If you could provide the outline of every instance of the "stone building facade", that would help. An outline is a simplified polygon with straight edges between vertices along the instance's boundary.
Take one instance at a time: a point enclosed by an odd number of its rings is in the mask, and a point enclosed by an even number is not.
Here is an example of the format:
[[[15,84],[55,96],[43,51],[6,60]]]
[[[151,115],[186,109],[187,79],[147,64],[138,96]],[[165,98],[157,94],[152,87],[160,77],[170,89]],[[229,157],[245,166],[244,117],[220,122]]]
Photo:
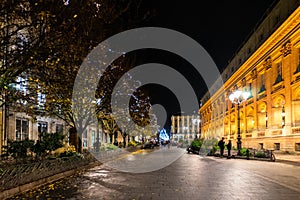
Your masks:
[[[184,140],[193,140],[196,136],[199,137],[200,131],[200,125],[199,127],[200,121],[199,116],[195,114],[196,115],[184,115],[172,116],[171,119],[172,126],[171,127],[171,133],[173,137],[173,140],[177,141]]]
[[[208,92],[201,100],[202,104],[200,111],[202,135],[207,138],[219,138],[223,136],[226,140],[233,139],[233,144],[236,148],[238,125],[240,122],[240,130],[242,141],[242,147],[273,149],[279,151],[300,152],[300,12],[299,1],[293,0],[286,1],[281,0],[272,8],[262,21],[255,29],[252,34],[240,49],[221,75],[224,83],[221,87],[216,84],[211,89],[211,96]],[[229,99],[229,95],[237,90],[248,91],[251,95],[245,102],[240,105],[240,112],[238,113],[237,105],[233,104]],[[240,120],[237,118],[240,113]]]

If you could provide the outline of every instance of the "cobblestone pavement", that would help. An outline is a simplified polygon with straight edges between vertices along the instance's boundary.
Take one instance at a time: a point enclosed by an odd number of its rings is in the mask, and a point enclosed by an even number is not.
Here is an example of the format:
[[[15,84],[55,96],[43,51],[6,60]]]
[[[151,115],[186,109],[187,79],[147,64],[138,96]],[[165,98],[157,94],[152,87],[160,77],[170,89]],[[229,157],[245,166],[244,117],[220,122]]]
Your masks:
[[[73,200],[82,199],[104,199],[109,200],[118,199],[139,200],[161,199],[184,200],[205,199],[209,200],[220,199],[224,200],[228,199],[232,200],[239,199],[264,199],[268,200],[281,199],[300,199],[300,166],[291,165],[283,163],[248,160],[218,158],[210,157],[202,157],[198,155],[188,154],[184,153],[180,158],[170,165],[162,169],[156,171],[145,173],[132,173],[122,172],[112,169],[105,164],[91,169],[86,172],[56,182],[15,197],[11,199],[69,199]],[[159,159],[157,153],[154,158]],[[148,156],[154,155],[150,152]],[[120,160],[128,158],[124,157]]]

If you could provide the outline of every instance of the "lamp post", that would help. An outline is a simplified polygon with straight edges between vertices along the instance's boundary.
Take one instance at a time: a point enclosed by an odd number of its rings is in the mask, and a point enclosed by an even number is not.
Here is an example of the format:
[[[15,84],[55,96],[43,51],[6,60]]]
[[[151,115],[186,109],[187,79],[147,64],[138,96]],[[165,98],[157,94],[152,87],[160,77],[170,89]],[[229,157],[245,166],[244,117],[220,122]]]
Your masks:
[[[282,114],[281,112],[282,118],[282,128],[284,128],[285,124],[285,109],[283,104],[282,107]]]
[[[250,95],[250,93],[248,92],[244,92],[240,90],[236,90],[236,91],[229,95],[229,98],[232,103],[237,104],[238,110],[238,134],[237,139],[238,155],[241,155],[241,147],[242,145],[240,133],[240,104],[247,100],[247,99]]]
[[[268,128],[268,117],[267,110],[265,114],[266,128]]]

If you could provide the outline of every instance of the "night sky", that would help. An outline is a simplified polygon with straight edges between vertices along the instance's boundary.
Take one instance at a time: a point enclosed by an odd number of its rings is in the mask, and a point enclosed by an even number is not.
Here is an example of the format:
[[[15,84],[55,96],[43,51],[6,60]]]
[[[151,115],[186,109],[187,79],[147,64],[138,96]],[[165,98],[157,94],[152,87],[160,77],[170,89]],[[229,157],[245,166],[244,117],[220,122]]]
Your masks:
[[[156,14],[141,26],[154,26],[168,28],[176,30],[189,36],[194,39],[207,50],[221,72],[226,67],[230,60],[261,19],[268,10],[278,0],[213,0],[207,1],[191,0],[187,1],[171,0],[152,0],[143,6],[154,8]],[[141,64],[151,62],[163,63],[177,70],[187,78],[196,92],[199,99],[200,100],[207,90],[207,88],[203,81],[201,76],[192,70],[192,66],[183,59],[176,55],[170,53],[157,50],[145,50],[138,52],[138,60],[137,64]],[[169,120],[171,115],[180,112],[178,103],[171,91],[167,88],[156,85],[148,85],[143,87],[149,94],[152,104],[160,104],[164,106],[167,111]],[[165,127],[170,127],[170,121],[168,121]],[[197,113],[197,108],[194,109]]]
[[[191,0],[187,1],[171,0],[160,1],[158,0],[152,0],[149,6],[153,6],[155,8],[156,12],[155,16],[145,23],[145,26],[158,26],[173,29],[183,33],[191,37],[200,43],[210,54],[216,63],[219,69],[223,69],[242,43],[247,37],[271,5],[277,2],[277,0],[214,0],[207,1]]]

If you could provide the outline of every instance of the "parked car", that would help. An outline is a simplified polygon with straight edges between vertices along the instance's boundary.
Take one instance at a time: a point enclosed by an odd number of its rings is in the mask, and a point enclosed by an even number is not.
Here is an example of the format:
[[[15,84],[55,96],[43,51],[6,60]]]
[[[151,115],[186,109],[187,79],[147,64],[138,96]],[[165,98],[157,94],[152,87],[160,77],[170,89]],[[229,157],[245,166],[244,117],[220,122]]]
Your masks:
[[[200,148],[197,148],[191,145],[189,145],[186,150],[189,152],[187,153],[193,152],[191,153],[198,154],[199,154]]]
[[[148,142],[144,144],[144,146],[143,144],[141,148],[144,149],[153,149],[154,148],[154,144],[152,142]]]

